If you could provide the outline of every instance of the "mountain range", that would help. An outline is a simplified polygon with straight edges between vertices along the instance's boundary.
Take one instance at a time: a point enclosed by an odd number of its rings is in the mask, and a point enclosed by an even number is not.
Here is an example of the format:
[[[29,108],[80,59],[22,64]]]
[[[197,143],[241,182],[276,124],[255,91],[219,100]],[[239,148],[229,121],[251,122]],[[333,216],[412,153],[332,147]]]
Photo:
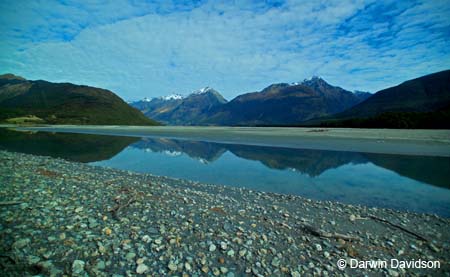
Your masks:
[[[329,84],[320,77],[313,77],[298,83],[283,83],[273,84],[260,91],[242,94],[228,101],[217,91],[209,86],[184,96],[177,94],[127,103],[111,91],[99,88],[68,83],[56,83],[40,80],[33,81],[11,74],[0,75],[0,122],[17,123],[25,122],[55,124],[130,125],[155,125],[159,122],[169,125],[202,125],[247,126],[310,126],[333,127],[378,128],[441,128],[450,129],[450,69],[406,81],[396,86],[381,90],[373,94],[358,91],[353,92]]]
[[[407,81],[396,86],[381,90],[373,94],[359,91],[352,92],[329,84],[320,77],[313,77],[298,83],[285,83],[273,84],[258,92],[251,92],[240,95],[228,102],[215,90],[211,88],[204,88],[185,97],[177,94],[165,97],[144,100],[131,103],[131,105],[141,110],[148,116],[169,125],[214,125],[237,126],[307,126],[381,128],[450,128],[450,70],[446,70]]]
[[[228,102],[220,93],[211,88],[207,87],[183,97],[177,94],[164,97],[143,100],[131,103],[132,106],[137,108],[149,117],[170,125],[225,125],[234,126],[277,125],[288,125],[295,124],[309,119],[341,112],[357,104],[371,96],[371,94],[363,92],[353,93],[339,87],[332,86],[319,77],[314,77],[309,80],[305,80],[301,83],[288,84],[288,83],[273,84],[259,92],[253,92],[240,95]]]
[[[158,123],[143,115],[140,111],[130,106],[119,97],[111,91],[99,88],[68,83],[54,83],[41,80],[31,81],[12,74],[0,75],[0,121],[5,121],[14,123],[27,121],[27,120],[39,123],[60,124],[81,124],[104,125],[155,125]]]

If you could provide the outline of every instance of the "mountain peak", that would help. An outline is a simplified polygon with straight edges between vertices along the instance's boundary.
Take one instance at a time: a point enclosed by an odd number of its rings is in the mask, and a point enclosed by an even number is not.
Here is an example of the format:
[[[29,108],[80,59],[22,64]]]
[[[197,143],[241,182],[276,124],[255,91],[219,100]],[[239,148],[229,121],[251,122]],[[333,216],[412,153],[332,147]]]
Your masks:
[[[204,95],[209,97],[210,98],[215,99],[220,103],[224,103],[228,102],[219,92],[212,88],[208,86],[193,92],[187,97],[191,96],[195,96]]]
[[[180,100],[184,98],[185,97],[180,94],[174,93],[163,97],[160,97],[164,100]]]
[[[310,87],[314,86],[321,85],[329,85],[326,81],[319,76],[313,75],[312,77],[308,79],[304,79],[302,83],[300,84],[305,85]]]
[[[203,94],[208,92],[215,91],[214,89],[208,86],[205,87],[200,89],[193,92],[192,94]]]

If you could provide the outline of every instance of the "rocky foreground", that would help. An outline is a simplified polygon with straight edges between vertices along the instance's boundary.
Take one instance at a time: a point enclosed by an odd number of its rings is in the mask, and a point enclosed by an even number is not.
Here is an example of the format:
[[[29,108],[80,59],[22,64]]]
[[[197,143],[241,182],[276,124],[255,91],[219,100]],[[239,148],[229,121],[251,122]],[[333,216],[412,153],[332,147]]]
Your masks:
[[[431,215],[424,215],[310,200],[299,197],[258,192],[244,189],[210,185],[97,167],[50,158],[0,151],[0,271],[3,276],[132,276],[137,275],[159,276],[163,275],[186,276],[304,276],[321,275],[325,276],[384,275],[421,275],[450,276],[449,256],[450,220]],[[392,268],[391,259],[402,261],[438,261],[441,269],[417,268],[403,268],[398,264]],[[388,268],[349,268],[351,263],[366,261],[388,261]],[[348,266],[343,269],[337,267],[338,259],[344,259]]]

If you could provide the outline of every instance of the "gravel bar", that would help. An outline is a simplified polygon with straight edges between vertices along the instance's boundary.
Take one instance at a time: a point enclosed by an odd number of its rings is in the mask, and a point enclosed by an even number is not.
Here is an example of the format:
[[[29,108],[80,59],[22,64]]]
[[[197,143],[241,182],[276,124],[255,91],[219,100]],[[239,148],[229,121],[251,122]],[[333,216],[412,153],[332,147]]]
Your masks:
[[[259,192],[246,189],[213,185],[93,166],[53,158],[0,151],[0,271],[2,276],[226,276],[356,276],[366,275],[385,276],[450,276],[449,256],[450,220],[433,215],[411,213],[324,201],[315,201],[296,196]],[[433,261],[441,268],[403,268],[402,264],[391,264],[392,260],[412,262]],[[350,264],[364,261],[387,261],[387,268],[349,268]],[[348,267],[338,268],[337,263],[342,258]]]

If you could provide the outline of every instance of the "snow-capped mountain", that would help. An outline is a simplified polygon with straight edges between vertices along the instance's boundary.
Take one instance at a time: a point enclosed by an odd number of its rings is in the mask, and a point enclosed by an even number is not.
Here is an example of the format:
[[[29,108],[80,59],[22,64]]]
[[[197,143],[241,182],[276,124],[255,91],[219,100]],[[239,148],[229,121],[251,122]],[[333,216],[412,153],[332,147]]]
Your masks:
[[[205,117],[208,112],[214,107],[227,103],[227,102],[219,92],[210,87],[205,87],[195,91],[186,96],[179,94],[171,94],[163,97],[153,98],[149,101],[144,100],[135,102],[130,105],[142,111],[146,115],[166,124],[177,125],[186,125],[195,124]]]
[[[211,88],[207,86],[207,87],[202,88],[191,93],[192,94],[202,94],[213,91],[215,90]]]
[[[160,98],[164,100],[180,100],[184,98],[184,96],[180,94],[171,94],[166,96],[160,97]]]
[[[150,97],[145,97],[141,100],[137,101],[133,101],[127,102],[135,105],[135,104],[140,102],[144,102],[148,103],[148,102],[164,100],[166,101],[175,100],[180,100],[184,99],[193,95],[198,95],[205,94],[209,92],[211,93],[216,92],[213,88],[207,86],[198,90],[196,90],[191,93],[187,96],[178,93],[174,93],[164,96],[158,97],[154,97],[148,98]]]

